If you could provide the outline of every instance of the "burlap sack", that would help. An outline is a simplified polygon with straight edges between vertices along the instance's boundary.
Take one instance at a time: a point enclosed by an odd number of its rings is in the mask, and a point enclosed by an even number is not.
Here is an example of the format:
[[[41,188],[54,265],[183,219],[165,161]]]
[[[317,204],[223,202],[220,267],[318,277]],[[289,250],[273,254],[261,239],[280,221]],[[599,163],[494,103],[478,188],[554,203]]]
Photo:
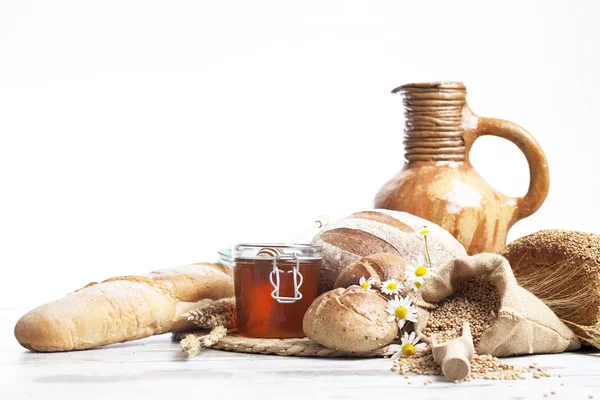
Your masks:
[[[425,340],[429,340],[422,334],[430,315],[429,310],[436,308],[436,303],[453,294],[461,282],[481,276],[486,277],[499,293],[501,302],[497,320],[483,332],[479,345],[476,350],[480,354],[489,354],[499,357],[539,353],[555,353],[578,349],[580,345],[578,338],[540,299],[518,285],[508,262],[504,257],[495,254],[483,253],[470,257],[453,259],[438,271],[437,275],[426,280],[420,291],[422,298],[417,301],[418,312],[415,330]]]

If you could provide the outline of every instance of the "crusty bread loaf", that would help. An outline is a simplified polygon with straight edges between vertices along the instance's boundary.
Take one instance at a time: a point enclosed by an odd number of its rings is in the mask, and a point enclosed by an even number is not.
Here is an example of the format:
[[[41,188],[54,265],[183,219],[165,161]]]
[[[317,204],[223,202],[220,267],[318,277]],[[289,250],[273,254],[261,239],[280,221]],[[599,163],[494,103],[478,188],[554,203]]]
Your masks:
[[[334,288],[346,288],[354,285],[358,285],[361,277],[366,279],[373,278],[373,288],[380,288],[382,282],[387,280],[396,279],[404,284],[407,280],[404,274],[405,269],[408,264],[404,258],[396,254],[388,253],[379,253],[364,257],[352,263],[343,269],[334,284]]]
[[[387,322],[389,316],[386,312],[387,302],[376,294],[365,290],[356,285],[346,289],[338,288],[325,293],[318,297],[307,310],[303,320],[303,331],[313,341],[331,349],[355,352],[361,352],[370,351],[388,344],[394,340],[399,332],[396,322]]]
[[[93,283],[62,298],[36,308],[26,314],[17,322],[14,333],[20,344],[27,349],[45,352],[84,349],[143,338],[153,335],[192,328],[193,324],[184,319],[183,315],[203,299],[216,299],[232,297],[234,293],[231,269],[218,264],[208,263],[200,263],[155,271],[143,276],[127,276],[111,278],[101,283]]]
[[[362,257],[377,253],[388,253],[397,254],[408,260],[412,260],[425,252],[423,239],[418,233],[425,225],[429,230],[428,239],[430,255],[434,266],[441,266],[453,258],[468,256],[465,249],[451,234],[439,226],[429,221],[404,212],[377,209],[377,210],[359,212],[329,225],[322,229],[311,242],[316,245],[321,245],[323,249],[323,262],[319,285],[319,293],[323,293],[333,288],[335,282],[342,269],[351,263]]]

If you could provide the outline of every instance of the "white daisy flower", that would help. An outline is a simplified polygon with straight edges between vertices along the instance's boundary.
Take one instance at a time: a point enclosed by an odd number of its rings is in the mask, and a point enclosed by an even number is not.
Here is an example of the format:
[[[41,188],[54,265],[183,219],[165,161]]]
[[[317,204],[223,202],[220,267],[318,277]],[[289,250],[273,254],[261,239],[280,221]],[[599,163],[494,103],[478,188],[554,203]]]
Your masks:
[[[420,277],[410,277],[412,278],[407,277],[407,292],[412,290],[417,291],[419,290],[424,282],[424,278]]]
[[[433,275],[434,275],[435,271],[431,268],[427,266],[425,259],[422,255],[419,255],[416,260],[412,260],[412,264],[407,266],[405,271],[405,275],[409,288],[418,290],[421,286],[426,278],[428,278]]]
[[[417,352],[423,351],[427,345],[424,343],[419,343],[419,339],[413,331],[410,335],[405,331],[401,339],[401,350],[394,354],[390,359],[395,360],[406,355],[407,357],[411,356]]]
[[[360,278],[359,282],[359,286],[364,289],[368,291],[373,291],[375,290],[371,289],[372,285],[375,283],[375,279],[372,277],[370,277],[367,279],[366,280],[364,276]]]
[[[412,305],[412,301],[408,297],[400,297],[396,296],[393,300],[388,300],[388,306],[387,311],[390,316],[388,318],[388,322],[393,322],[391,321],[397,320],[397,322],[399,329],[403,328],[407,321],[416,322],[417,309]]]
[[[382,283],[381,288],[380,290],[384,293],[388,295],[397,295],[401,289],[402,285],[401,284],[398,280],[394,279],[390,279],[383,282]]]

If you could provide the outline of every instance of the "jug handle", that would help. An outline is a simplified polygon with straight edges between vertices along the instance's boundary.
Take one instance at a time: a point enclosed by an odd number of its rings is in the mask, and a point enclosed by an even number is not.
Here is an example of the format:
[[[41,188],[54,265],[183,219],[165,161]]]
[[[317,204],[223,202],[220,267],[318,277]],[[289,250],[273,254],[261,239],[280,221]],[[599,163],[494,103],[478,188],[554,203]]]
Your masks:
[[[477,123],[476,127],[473,131],[473,137],[467,145],[469,151],[474,141],[479,137],[487,135],[500,137],[508,140],[515,144],[524,154],[528,162],[530,173],[530,179],[528,191],[525,196],[516,198],[516,208],[517,212],[514,219],[518,220],[527,217],[537,211],[543,203],[547,196],[550,182],[548,166],[546,157],[542,149],[538,143],[529,132],[520,126],[512,122],[500,119],[477,117]]]

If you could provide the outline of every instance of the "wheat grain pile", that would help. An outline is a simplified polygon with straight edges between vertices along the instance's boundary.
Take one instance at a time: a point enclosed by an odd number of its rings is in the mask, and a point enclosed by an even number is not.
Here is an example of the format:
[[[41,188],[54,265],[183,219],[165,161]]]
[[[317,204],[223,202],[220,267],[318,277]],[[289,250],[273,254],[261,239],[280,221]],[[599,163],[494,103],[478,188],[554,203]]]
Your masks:
[[[471,374],[464,380],[469,381],[475,379],[502,380],[510,380],[525,379],[526,375],[529,371],[521,367],[504,363],[498,358],[488,355],[475,355],[471,363]],[[442,375],[441,367],[435,362],[431,351],[429,348],[410,357],[404,357],[395,361],[391,371],[396,371],[403,375],[409,372],[415,373],[421,375]],[[533,375],[544,376],[550,376],[546,371],[538,371]]]
[[[437,308],[431,311],[423,334],[428,337],[435,335],[440,344],[458,337],[462,334],[463,322],[468,321],[471,328],[475,349],[478,344],[481,336],[486,329],[492,325],[497,318],[497,314],[500,307],[500,296],[494,287],[483,276],[462,282],[453,295],[444,299],[439,303]],[[524,379],[527,370],[517,366],[505,364],[498,358],[488,355],[480,355],[476,354],[471,364],[471,373],[466,380],[478,379],[509,380]],[[441,368],[435,361],[430,349],[428,349],[411,357],[401,358],[396,361],[392,369],[402,374],[409,372],[427,375],[441,375]]]
[[[500,296],[494,287],[483,276],[465,281],[459,285],[456,292],[439,303],[437,308],[431,311],[423,334],[427,337],[436,336],[438,342],[442,343],[461,336],[463,321],[469,322],[471,329],[475,348],[477,348],[482,333],[495,322],[500,305]]]

